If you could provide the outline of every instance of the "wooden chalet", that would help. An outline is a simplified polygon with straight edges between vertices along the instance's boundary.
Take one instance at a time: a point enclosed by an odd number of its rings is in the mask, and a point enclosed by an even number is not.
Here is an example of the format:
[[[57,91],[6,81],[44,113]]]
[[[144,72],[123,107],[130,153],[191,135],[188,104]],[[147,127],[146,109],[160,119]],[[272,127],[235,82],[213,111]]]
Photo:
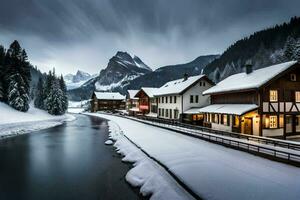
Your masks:
[[[154,96],[155,91],[159,88],[143,87],[137,92],[138,93],[134,96],[140,100],[138,101],[139,107],[139,112],[144,115],[148,115],[153,117],[157,117],[157,100]]]
[[[95,92],[92,94],[91,103],[91,112],[103,111],[107,111],[107,110],[111,111],[120,110],[124,110],[125,108],[125,96],[121,95],[120,93],[114,92]]]
[[[215,86],[205,91],[203,94],[211,96],[211,105],[198,110],[198,112],[204,114],[205,125],[213,128],[247,134],[262,136],[285,138],[300,135],[300,64],[296,61],[293,61],[271,66],[253,71],[251,65],[246,66],[246,72],[232,75],[220,82]]]
[[[135,116],[139,111],[139,98],[134,96],[140,91],[138,90],[129,90],[127,91],[126,100],[126,109],[129,115],[131,116]]]

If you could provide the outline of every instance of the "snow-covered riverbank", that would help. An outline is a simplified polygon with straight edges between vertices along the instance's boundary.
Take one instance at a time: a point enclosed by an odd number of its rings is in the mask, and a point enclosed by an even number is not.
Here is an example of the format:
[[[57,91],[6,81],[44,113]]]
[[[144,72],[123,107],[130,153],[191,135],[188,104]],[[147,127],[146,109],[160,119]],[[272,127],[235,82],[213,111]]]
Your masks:
[[[92,115],[108,119],[116,123],[124,134],[139,147],[164,165],[194,192],[204,199],[296,199],[300,199],[300,193],[299,189],[300,185],[300,169],[296,167],[280,163],[242,152],[180,134],[175,132],[155,127],[120,117],[101,114],[90,114]],[[117,140],[116,145],[125,156],[130,157],[135,151],[121,146]],[[139,178],[140,174],[147,174],[148,172],[147,168],[140,165],[138,171],[147,173],[135,173],[138,180],[144,180],[143,178]],[[129,171],[127,176],[131,176]]]
[[[67,114],[59,116],[54,116],[49,114],[45,111],[35,108],[31,105],[30,109],[26,112],[21,112],[16,110],[5,104],[0,102],[0,138],[8,137],[17,135],[48,128],[59,125],[66,121],[71,121],[77,119],[73,115]]]

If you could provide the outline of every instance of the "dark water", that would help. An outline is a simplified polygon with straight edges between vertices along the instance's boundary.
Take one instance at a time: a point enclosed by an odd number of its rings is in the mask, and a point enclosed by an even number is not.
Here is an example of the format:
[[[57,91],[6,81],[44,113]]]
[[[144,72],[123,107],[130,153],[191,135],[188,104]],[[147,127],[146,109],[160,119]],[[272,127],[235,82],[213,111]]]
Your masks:
[[[77,120],[60,126],[37,132],[0,141],[0,200],[14,199],[23,200],[34,200],[81,199],[87,200],[100,199],[124,199],[128,200],[140,198],[136,189],[132,189],[126,182],[124,178],[125,174],[130,168],[129,164],[124,164],[111,146],[105,146],[104,143],[108,136],[107,131],[108,129],[106,121],[99,118],[78,115]]]

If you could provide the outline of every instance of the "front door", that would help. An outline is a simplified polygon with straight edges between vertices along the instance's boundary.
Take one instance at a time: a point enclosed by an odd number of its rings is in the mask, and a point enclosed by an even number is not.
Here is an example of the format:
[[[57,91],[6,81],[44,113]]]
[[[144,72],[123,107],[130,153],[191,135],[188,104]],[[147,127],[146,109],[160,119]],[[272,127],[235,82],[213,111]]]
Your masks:
[[[252,118],[245,118],[244,121],[244,134],[247,134],[252,135]]]

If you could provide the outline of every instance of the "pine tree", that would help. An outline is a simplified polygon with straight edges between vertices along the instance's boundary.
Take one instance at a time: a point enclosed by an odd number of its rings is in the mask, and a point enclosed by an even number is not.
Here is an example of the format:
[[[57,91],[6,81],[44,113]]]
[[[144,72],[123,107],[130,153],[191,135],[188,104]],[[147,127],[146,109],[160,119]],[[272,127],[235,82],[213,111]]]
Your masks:
[[[296,42],[294,38],[290,36],[287,39],[286,44],[285,42],[284,53],[284,58],[286,61],[293,60],[294,58],[295,46]]]
[[[34,105],[35,107],[40,109],[44,109],[44,90],[43,85],[44,87],[43,79],[40,77],[38,81],[35,93]]]
[[[68,103],[67,90],[65,82],[63,77],[62,74],[59,80],[60,86],[61,91],[62,89],[63,95],[62,101],[63,107],[63,111],[65,112],[68,108]]]
[[[5,51],[4,47],[0,45],[0,101],[4,101],[5,97],[6,89],[4,86],[5,70],[4,64],[5,56]]]
[[[44,83],[43,89],[43,93],[44,107],[43,105],[44,109],[47,109],[46,100],[51,90],[53,82],[55,78],[52,73],[53,72],[49,71],[46,77],[46,79]]]
[[[63,93],[61,89],[60,88],[59,80],[57,79],[56,78],[53,82],[50,92],[47,97],[46,102],[46,108],[48,112],[49,113],[53,115],[60,115],[64,113],[62,102],[63,97]]]
[[[25,84],[21,75],[17,73],[18,74],[11,75],[9,78],[8,97],[8,101],[9,105],[17,110],[25,112],[29,109],[29,97],[24,86]]]
[[[26,90],[29,94],[30,88],[31,75],[30,68],[30,63],[29,65],[27,54],[25,50],[23,49],[21,53],[20,68],[20,73],[23,78],[23,79],[25,83]]]
[[[300,38],[298,38],[295,45],[294,58],[296,60],[300,61]]]

